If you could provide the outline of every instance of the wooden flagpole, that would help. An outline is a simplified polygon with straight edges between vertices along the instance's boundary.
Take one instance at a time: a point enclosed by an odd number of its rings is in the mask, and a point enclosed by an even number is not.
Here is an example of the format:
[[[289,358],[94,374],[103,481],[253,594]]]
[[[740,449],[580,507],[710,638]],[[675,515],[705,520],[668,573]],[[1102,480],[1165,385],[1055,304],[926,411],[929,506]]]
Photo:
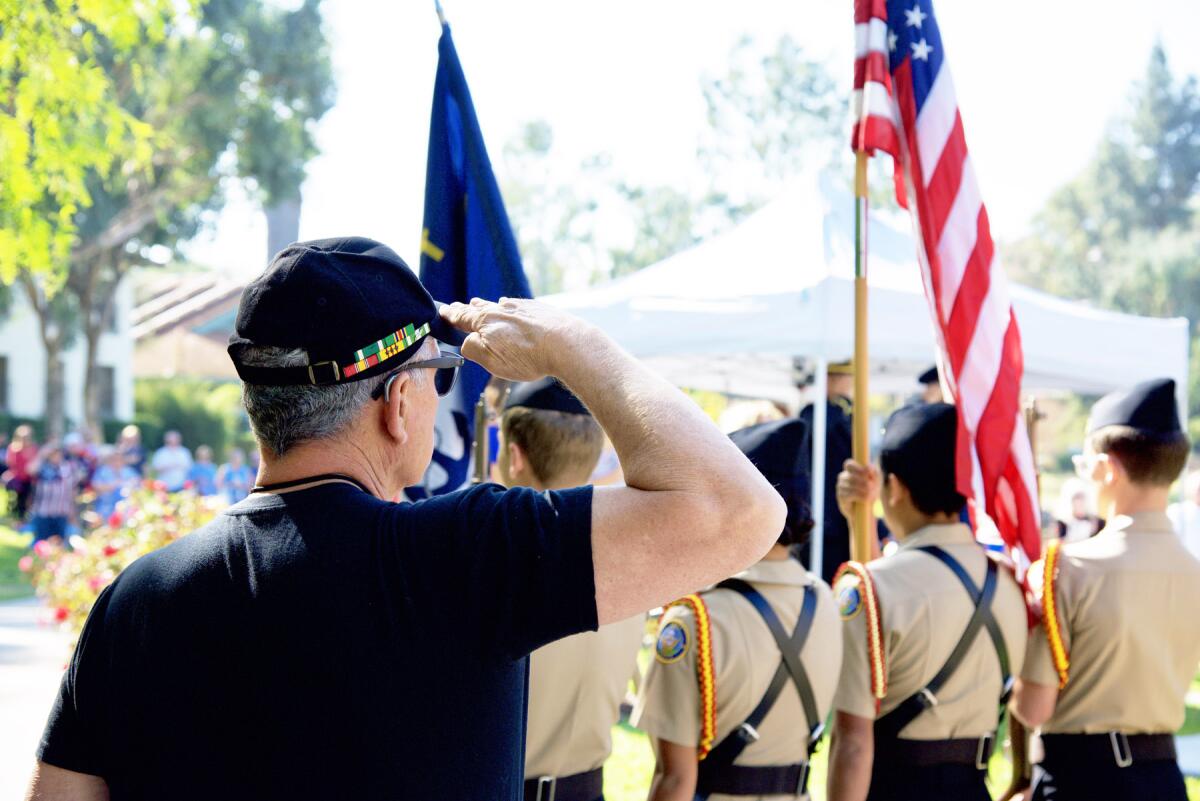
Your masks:
[[[855,186],[856,207],[855,214],[855,308],[854,391],[852,425],[853,441],[853,459],[864,466],[869,463],[869,405],[868,298],[867,272],[868,232],[867,153],[860,150],[856,155]],[[866,562],[872,558],[874,550],[871,546],[871,526],[872,510],[867,503],[859,503],[854,506],[851,530],[850,554],[853,561]]]

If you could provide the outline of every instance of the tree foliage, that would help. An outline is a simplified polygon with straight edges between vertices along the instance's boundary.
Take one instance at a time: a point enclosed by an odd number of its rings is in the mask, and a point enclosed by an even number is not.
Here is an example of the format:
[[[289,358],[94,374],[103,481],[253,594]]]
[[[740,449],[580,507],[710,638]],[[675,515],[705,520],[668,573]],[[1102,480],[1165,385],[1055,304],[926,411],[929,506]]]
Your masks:
[[[1055,192],[1034,220],[1031,234],[1008,247],[1007,262],[1017,279],[1066,297],[1087,298],[1107,308],[1154,316],[1183,316],[1200,322],[1200,229],[1197,225],[1196,195],[1200,176],[1200,90],[1194,77],[1178,79],[1172,74],[1162,45],[1154,46],[1144,77],[1135,84],[1127,109],[1110,126],[1093,159],[1077,177]],[[1192,412],[1200,412],[1200,378],[1193,369]],[[1193,352],[1198,351],[1193,327]]]
[[[724,229],[771,198],[805,169],[823,166],[843,150],[842,114],[845,103],[825,66],[807,57],[796,41],[785,35],[768,48],[746,36],[731,50],[727,68],[720,75],[703,77],[700,84],[708,125],[696,143],[697,180],[690,185],[650,184],[622,176],[607,153],[596,154],[566,168],[555,152],[553,131],[546,121],[530,122],[505,148],[503,192],[532,285],[538,294],[562,290],[568,274],[576,270],[594,281],[629,274],[684,249]]]
[[[101,63],[102,57],[123,65],[141,42],[159,40],[174,9],[170,0],[145,0],[136,4],[118,0],[38,2],[0,0],[0,280],[10,283],[21,268],[45,273],[65,264],[74,235],[74,215],[92,201],[87,177],[94,173],[106,175],[121,161],[139,168],[150,159],[152,128],[118,103],[111,76]]]
[[[91,59],[108,83],[112,101],[127,115],[152,132],[137,155],[116,151],[106,170],[84,170],[84,187],[91,202],[71,215],[75,235],[55,274],[26,269],[21,275],[30,301],[42,319],[69,303],[78,332],[43,324],[49,376],[62,368],[54,363],[72,335],[83,334],[87,376],[95,369],[98,341],[111,316],[116,287],[132,267],[160,263],[182,242],[193,237],[224,201],[224,188],[232,181],[242,181],[265,207],[298,199],[306,164],[316,152],[314,124],[334,103],[334,87],[328,46],[317,0],[306,0],[291,11],[264,0],[207,0],[190,13],[167,20],[154,37],[141,37],[120,50],[106,41],[95,47]],[[95,380],[84,380],[85,412],[91,426],[99,425],[99,397]],[[54,393],[48,388],[48,420],[53,430],[61,429],[61,379],[54,379]],[[65,282],[66,293],[55,292]]]

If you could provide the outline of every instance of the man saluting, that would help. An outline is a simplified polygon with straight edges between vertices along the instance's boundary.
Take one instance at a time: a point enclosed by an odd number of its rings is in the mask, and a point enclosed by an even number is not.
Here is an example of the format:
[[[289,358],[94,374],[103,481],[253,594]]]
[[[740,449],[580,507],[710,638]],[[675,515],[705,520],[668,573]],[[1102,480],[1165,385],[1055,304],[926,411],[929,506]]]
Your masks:
[[[784,505],[772,487],[691,401],[626,355],[601,331],[531,300],[438,307],[395,252],[369,239],[347,238],[292,244],[243,293],[229,352],[243,382],[243,400],[263,456],[256,492],[203,529],[135,562],[96,600],[39,746],[34,799],[329,799],[520,799],[523,781],[523,717],[529,652],[551,641],[626,618],[741,569],[768,550],[783,523]],[[419,482],[431,458],[437,397],[450,390],[459,356],[439,353],[437,340],[455,339],[448,323],[467,333],[461,352],[498,376],[521,381],[555,374],[591,409],[621,456],[627,487],[544,492],[486,484],[412,505],[391,503],[403,487]]]

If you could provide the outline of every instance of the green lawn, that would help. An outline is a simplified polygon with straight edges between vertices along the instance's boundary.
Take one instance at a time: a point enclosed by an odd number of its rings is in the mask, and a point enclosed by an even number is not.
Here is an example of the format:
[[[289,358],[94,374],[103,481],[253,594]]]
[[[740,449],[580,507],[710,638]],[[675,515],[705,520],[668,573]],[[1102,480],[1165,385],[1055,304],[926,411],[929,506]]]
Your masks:
[[[604,790],[607,801],[645,801],[654,767],[654,761],[649,741],[645,734],[623,723],[613,728],[613,754],[606,765]],[[1011,778],[1011,766],[1007,755],[998,748],[989,765],[989,788],[995,798],[1006,789]],[[811,801],[824,801],[828,746],[827,739],[814,759],[809,787]],[[1200,708],[1188,707],[1186,721],[1180,734],[1200,733]],[[1189,801],[1200,801],[1200,779],[1186,778]],[[1001,742],[1007,734],[1001,731]]]
[[[17,532],[5,526],[0,526],[0,601],[32,596],[33,589],[26,574],[20,572],[17,562],[20,558],[29,552],[32,535]]]

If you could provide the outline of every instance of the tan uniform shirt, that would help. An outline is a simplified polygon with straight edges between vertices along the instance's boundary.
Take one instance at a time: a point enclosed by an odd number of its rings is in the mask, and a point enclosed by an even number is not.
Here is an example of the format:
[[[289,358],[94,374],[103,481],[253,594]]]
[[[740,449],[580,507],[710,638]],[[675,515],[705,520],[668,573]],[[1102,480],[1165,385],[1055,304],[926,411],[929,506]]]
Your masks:
[[[1174,533],[1169,518],[1163,512],[1117,517],[1094,538],[1062,546],[1054,590],[1060,630],[1069,660],[1068,683],[1059,693],[1054,714],[1041,730],[1046,733],[1174,733],[1184,722],[1185,697],[1200,660],[1200,565]],[[1033,633],[1021,677],[1027,681],[1057,688],[1058,682],[1044,625],[1037,626]],[[1030,584],[1041,587],[1040,577],[1035,570]]]
[[[714,747],[746,719],[762,698],[782,659],[778,648],[762,617],[744,598],[732,590],[716,589],[703,594],[711,618],[716,710],[716,733]],[[789,633],[794,629],[803,601],[804,587],[813,585],[818,599],[813,624],[801,654],[822,720],[828,714],[841,661],[841,633],[830,587],[793,560],[760,562],[738,575],[761,592]],[[647,671],[631,721],[653,737],[686,746],[697,746],[702,723],[697,675],[694,614],[688,607],[671,607],[665,614],[659,630],[676,621],[686,630],[687,649],[674,661],[665,664],[657,655]],[[796,687],[789,681],[759,728],[760,739],[744,750],[734,764],[756,766],[791,765],[806,760],[809,728]],[[709,801],[745,801],[754,797],[713,794]],[[760,799],[791,799],[795,796],[767,796]]]
[[[598,631],[581,633],[544,646],[533,653],[531,658],[526,749],[526,777],[552,776],[561,778],[601,767],[611,752],[611,729],[618,722],[620,705],[637,670],[637,656],[645,631],[644,615],[601,627]]]
[[[879,603],[888,689],[877,713],[871,689],[865,605],[846,605],[843,594],[854,589],[856,579],[844,575],[833,588],[842,609],[844,632],[844,655],[842,673],[834,703],[836,709],[865,719],[877,719],[923,688],[943,666],[963,634],[975,605],[955,574],[936,557],[914,549],[924,546],[938,545],[963,566],[979,588],[983,585],[988,557],[966,525],[956,524],[926,526],[903,540],[895,553],[868,563]],[[903,739],[932,740],[981,737],[996,730],[1002,683],[1001,673],[995,648],[985,629],[981,629],[960,665],[937,693],[938,704],[920,714],[900,732]],[[1001,566],[991,609],[1007,645],[1010,671],[1018,672],[1024,658],[1027,638],[1027,616],[1022,591],[1010,571]]]

